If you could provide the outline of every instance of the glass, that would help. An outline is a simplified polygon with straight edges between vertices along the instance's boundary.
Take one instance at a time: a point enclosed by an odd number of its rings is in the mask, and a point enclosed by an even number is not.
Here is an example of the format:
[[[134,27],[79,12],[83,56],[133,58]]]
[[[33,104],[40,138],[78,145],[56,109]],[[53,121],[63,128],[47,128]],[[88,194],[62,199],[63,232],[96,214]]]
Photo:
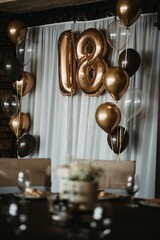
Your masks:
[[[130,198],[130,200],[129,204],[126,205],[129,207],[133,207],[131,208],[138,207],[138,205],[139,204],[135,203],[134,198],[135,193],[137,193],[139,189],[139,183],[138,176],[136,175],[132,175],[134,176],[128,176],[127,181],[126,191]]]
[[[23,170],[21,170],[18,172],[17,183],[17,184],[21,192],[24,193],[28,187],[29,188],[30,188],[32,180],[31,179],[31,174],[29,170],[27,169]]]

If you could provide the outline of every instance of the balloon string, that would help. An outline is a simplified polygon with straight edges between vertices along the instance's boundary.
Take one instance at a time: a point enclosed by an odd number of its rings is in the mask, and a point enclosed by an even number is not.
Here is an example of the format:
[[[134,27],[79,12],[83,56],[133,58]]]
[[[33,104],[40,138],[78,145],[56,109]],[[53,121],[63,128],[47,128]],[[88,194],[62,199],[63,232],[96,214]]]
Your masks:
[[[22,160],[19,156],[18,158],[18,161],[19,169],[22,170],[24,169],[23,165]]]
[[[122,160],[120,158],[120,154],[118,152],[117,157],[117,161],[118,161]]]
[[[127,55],[128,41],[128,37],[129,33],[128,35],[129,29],[127,27],[126,32],[127,30],[126,43],[126,47],[125,60],[124,65],[125,63],[125,68],[126,70],[127,60]]]
[[[114,153],[113,139],[111,136],[111,148]]]
[[[122,129],[120,129],[120,139],[119,137],[120,141],[120,142],[118,154],[120,154],[121,149],[123,141],[124,141],[125,135],[127,130],[126,127],[123,134]]]

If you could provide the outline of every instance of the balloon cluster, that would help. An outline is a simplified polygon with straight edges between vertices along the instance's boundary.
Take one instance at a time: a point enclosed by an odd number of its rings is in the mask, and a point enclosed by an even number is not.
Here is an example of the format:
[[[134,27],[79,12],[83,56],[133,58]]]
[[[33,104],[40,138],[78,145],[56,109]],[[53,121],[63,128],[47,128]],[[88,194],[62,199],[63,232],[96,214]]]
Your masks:
[[[118,52],[122,50],[118,58],[118,66],[113,66],[107,69],[104,75],[103,80],[104,86],[106,90],[111,96],[115,100],[115,104],[108,102],[101,104],[97,109],[95,115],[96,121],[99,126],[108,134],[107,140],[108,144],[112,151],[118,155],[118,159],[120,159],[119,154],[125,150],[129,142],[129,135],[127,129],[119,125],[121,120],[121,112],[123,113],[127,121],[127,122],[141,111],[144,102],[143,97],[141,90],[134,88],[128,89],[130,82],[130,78],[138,69],[140,65],[141,61],[140,55],[135,49],[127,48],[128,41],[130,36],[130,32],[129,28],[139,17],[141,13],[139,0],[118,0],[116,7],[116,12],[120,20],[115,19],[109,26],[106,32],[107,41],[112,48]],[[121,100],[121,111],[118,105],[118,100]]]
[[[22,99],[33,87],[34,83],[34,79],[31,73],[23,71],[23,67],[25,64],[24,59],[26,60],[26,56],[24,57],[24,52],[26,52],[26,46],[24,43],[28,40],[24,39],[26,38],[27,29],[24,25],[24,23],[19,20],[13,20],[8,26],[7,32],[10,39],[16,46],[16,55],[15,59],[9,57],[4,60],[6,68],[5,72],[7,76],[12,78],[11,80],[13,84],[14,94],[8,93],[4,95],[1,102],[2,110],[10,117],[9,122],[9,126],[11,130],[15,135],[17,139],[17,153],[18,157],[25,157],[31,154],[35,150],[36,144],[35,137],[28,133],[30,126],[30,119],[29,114],[21,112]],[[30,53],[29,57],[31,57],[31,50]],[[28,56],[27,54],[27,59],[29,59]],[[16,71],[14,70],[19,69]]]

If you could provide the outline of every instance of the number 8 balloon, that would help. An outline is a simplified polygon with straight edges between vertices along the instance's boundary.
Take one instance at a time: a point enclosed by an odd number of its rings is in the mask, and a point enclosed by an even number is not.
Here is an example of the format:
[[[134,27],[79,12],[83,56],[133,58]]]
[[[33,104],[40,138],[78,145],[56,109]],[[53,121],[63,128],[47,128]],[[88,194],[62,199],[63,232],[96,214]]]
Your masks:
[[[144,100],[143,95],[141,90],[136,88],[130,88],[132,89],[128,89],[121,99],[121,110],[125,117],[126,117],[128,123],[130,120],[130,119],[137,115],[142,109],[144,104]]]

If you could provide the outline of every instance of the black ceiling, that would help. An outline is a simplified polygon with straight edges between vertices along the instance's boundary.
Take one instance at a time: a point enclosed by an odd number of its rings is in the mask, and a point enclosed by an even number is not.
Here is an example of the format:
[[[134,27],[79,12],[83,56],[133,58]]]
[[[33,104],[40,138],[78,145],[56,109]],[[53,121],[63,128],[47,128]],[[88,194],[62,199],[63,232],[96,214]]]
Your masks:
[[[110,16],[115,16],[116,14],[115,8],[118,0],[45,0],[47,1],[41,0],[33,0],[35,1],[27,0],[29,1],[24,0],[0,0],[0,14],[4,15],[8,14],[10,17],[22,20],[26,25],[26,26],[30,26],[46,24],[57,22],[71,21],[82,20],[82,21],[95,19],[102,18]],[[141,0],[141,5],[142,13],[157,12],[159,0]],[[8,3],[7,1],[12,1]]]

